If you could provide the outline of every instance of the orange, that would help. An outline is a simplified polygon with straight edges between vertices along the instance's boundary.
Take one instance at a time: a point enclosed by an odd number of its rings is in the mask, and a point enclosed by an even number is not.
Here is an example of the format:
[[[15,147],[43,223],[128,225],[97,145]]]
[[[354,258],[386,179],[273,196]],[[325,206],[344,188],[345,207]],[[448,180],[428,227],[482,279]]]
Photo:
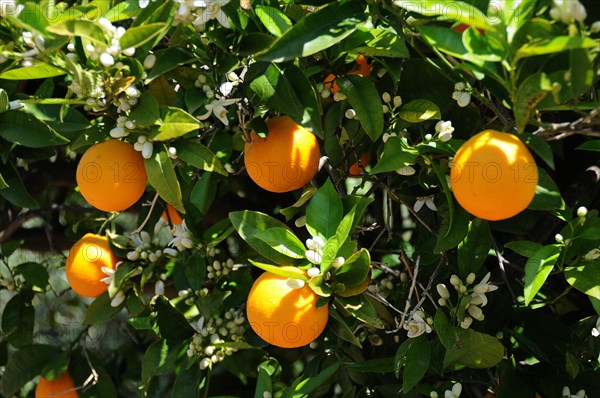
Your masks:
[[[128,143],[115,140],[110,140],[91,146],[83,155],[78,165],[76,177],[80,192],[91,205],[103,211],[120,211],[128,208],[138,201],[144,192],[146,185],[147,177],[142,156]]]
[[[328,306],[315,307],[318,296],[312,291],[310,287],[299,280],[294,280],[271,273],[265,272],[254,282],[248,297],[246,309],[248,321],[253,330],[265,341],[276,346],[286,348],[293,348],[305,346],[315,340],[323,332],[328,320]],[[295,267],[285,266],[285,269],[292,270],[304,276],[305,272]],[[300,282],[301,287],[295,286],[293,282]]]
[[[288,192],[304,186],[317,174],[320,157],[319,145],[316,138],[312,133],[296,123],[287,116],[273,117],[266,121],[268,132],[267,138],[262,138],[251,131],[251,140],[245,144],[244,153],[244,161],[248,174],[255,183],[266,190],[273,192]]]
[[[523,211],[530,204],[534,197],[538,180],[538,169],[534,159],[527,147],[517,136],[507,133],[490,130],[485,130],[472,137],[461,146],[455,156],[451,167],[450,180],[453,193],[460,205],[468,212],[480,218],[493,221],[509,218]]]
[[[168,222],[169,222],[174,225],[181,225],[183,221],[183,219],[179,213],[171,204],[167,203],[165,211],[162,212],[161,218]]]
[[[75,386],[73,380],[68,371],[62,374],[57,380],[48,380],[44,378],[41,378],[36,387],[35,392],[35,398],[78,398],[78,393],[74,390]]]
[[[355,162],[349,169],[349,174],[352,176],[358,176],[362,175],[362,171],[358,164],[358,162]],[[369,163],[370,159],[370,153],[368,152],[364,152],[360,157],[360,161],[364,169]]]
[[[362,54],[357,57],[356,61],[357,65],[354,66],[352,70],[347,73],[365,76],[370,76],[371,70],[371,64],[368,63],[366,58]],[[335,80],[337,76],[333,74],[329,74],[324,80],[324,84],[325,88],[329,89],[332,94],[337,93],[340,89]]]
[[[94,298],[100,295],[108,289],[108,285],[101,280],[108,276],[102,271],[102,267],[106,267],[114,270],[117,262],[117,258],[110,250],[107,237],[88,233],[77,242],[73,246],[70,250],[66,262],[66,273],[67,279],[72,289],[81,296]]]

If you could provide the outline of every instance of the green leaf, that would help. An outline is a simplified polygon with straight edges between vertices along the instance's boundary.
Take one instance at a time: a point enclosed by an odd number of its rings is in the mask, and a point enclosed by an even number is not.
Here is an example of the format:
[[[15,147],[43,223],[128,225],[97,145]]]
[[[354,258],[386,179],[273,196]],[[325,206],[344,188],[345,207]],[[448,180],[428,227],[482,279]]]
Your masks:
[[[254,9],[256,15],[263,24],[272,35],[279,37],[292,27],[292,23],[288,17],[284,13],[278,9],[273,7],[262,5],[257,5]]]
[[[37,344],[33,344],[20,349],[10,356],[5,368],[2,379],[0,379],[0,393],[4,396],[12,396],[18,392],[20,388],[30,381],[36,376],[39,375],[51,358],[55,358],[60,356],[62,352],[59,348],[53,346]]]
[[[554,157],[551,146],[547,141],[540,137],[532,134],[527,133],[519,134],[519,138],[541,158],[550,168],[554,170]]]
[[[491,246],[491,239],[489,223],[487,221],[477,218],[469,223],[469,227],[467,235],[463,241],[458,245],[458,266],[460,274],[465,279],[470,273],[477,273],[480,268],[486,259]]]
[[[34,295],[29,291],[24,291],[17,294],[10,299],[3,308],[2,317],[2,330],[5,338],[12,346],[17,348],[29,345],[33,342],[33,333],[35,317],[35,311],[31,301]]]
[[[180,108],[172,107],[163,107],[161,110],[161,115],[162,121],[156,131],[151,134],[150,138],[154,141],[165,141],[180,137],[192,131],[197,130],[203,126],[201,122],[193,116]]]
[[[0,74],[0,79],[13,80],[25,80],[40,79],[64,75],[64,74],[68,73],[66,71],[45,63],[39,63],[32,66],[19,68],[6,71]]]
[[[512,241],[514,242],[509,242],[504,245],[507,248],[515,252],[524,257],[530,257],[534,255],[536,251],[538,251],[542,246],[540,243],[531,241]]]
[[[302,206],[308,202],[312,197],[318,188],[310,186],[305,188],[304,189],[299,199],[292,205],[282,209],[278,212],[285,216],[287,222],[291,220],[295,216]]]
[[[459,331],[452,346],[447,349],[444,359],[444,369],[455,364],[463,365],[472,368],[479,369],[490,368],[498,364],[502,359],[505,351],[503,346],[495,337],[475,331],[471,329]]]
[[[278,266],[255,261],[249,259],[248,261],[253,265],[263,270],[263,271],[271,273],[280,276],[293,279],[299,279],[304,281],[308,281],[308,277],[301,275],[301,273],[294,271]]]
[[[160,111],[158,103],[154,96],[153,96],[148,90],[141,95],[135,108],[130,112],[129,119],[137,126],[144,127],[154,125],[160,118]]]
[[[347,288],[358,285],[360,285],[368,278],[369,274],[371,261],[370,254],[367,249],[363,248],[362,249],[347,259],[340,267],[335,270],[332,283],[334,286],[339,283],[343,284]],[[338,293],[345,297],[346,296],[343,291]]]
[[[320,105],[313,87],[302,71],[294,65],[289,65],[282,67],[273,63],[263,63],[259,62],[250,67],[245,79],[249,83],[247,87],[270,107],[291,117],[298,122],[322,137],[320,117]]]
[[[538,168],[539,179],[534,198],[527,208],[531,210],[561,210],[565,209],[565,204],[561,196],[560,191],[557,186],[546,171],[542,168]]]
[[[52,146],[63,145],[70,141],[59,134],[43,122],[31,115],[20,111],[9,111],[4,113],[0,114],[0,136],[10,142],[27,147],[34,148],[48,147]]]
[[[99,361],[92,352],[88,352],[87,355],[83,355],[79,349],[76,352],[71,354],[69,358],[70,365],[69,370],[76,386],[82,386],[89,377],[92,369],[96,371],[98,378],[97,383],[77,392],[81,398],[109,397],[113,397],[117,396],[117,392],[110,375],[106,371],[103,366],[103,362]]]
[[[462,34],[450,28],[446,27],[427,25],[422,25],[417,27],[417,29],[429,45],[452,56],[469,61],[478,66],[483,66],[484,61],[477,58],[475,54],[471,54],[467,48],[464,45],[462,38]]]
[[[206,276],[207,266],[205,257],[199,256],[190,256],[187,260],[185,267],[185,275],[188,282],[191,288],[195,291],[201,290]]]
[[[550,39],[525,44],[517,50],[513,64],[522,58],[543,55],[552,54],[574,49],[578,49],[593,48],[599,46],[596,40],[587,37],[573,36],[558,36]]]
[[[181,65],[194,61],[196,58],[182,47],[177,46],[175,47],[170,47],[166,49],[156,51],[155,54],[157,58],[156,62],[152,69],[148,72],[148,76],[145,81],[146,85],[159,76],[161,76]]]
[[[427,16],[438,16],[442,18],[463,23],[467,25],[485,30],[491,30],[494,28],[488,24],[488,17],[482,13],[479,9],[473,6],[470,2],[454,1],[450,4],[443,1],[435,0],[425,0],[417,2],[409,0],[395,0],[394,5],[405,9],[408,11],[418,13]]]
[[[4,178],[5,182],[9,187],[1,190],[0,191],[0,195],[9,202],[21,208],[35,209],[39,208],[38,202],[27,192],[26,188],[21,179],[21,178],[16,169],[11,163],[5,164],[0,163],[0,173]]]
[[[319,236],[326,241],[335,234],[338,226],[342,220],[343,216],[343,206],[340,198],[329,178],[325,183],[314,195],[307,206],[306,213],[306,227],[312,236]]]
[[[150,24],[133,27],[128,28],[125,34],[120,38],[119,42],[122,49],[136,48],[146,43],[151,40],[163,31],[167,25],[166,23],[152,23]]]
[[[493,35],[483,35],[476,29],[472,28],[468,28],[463,34],[462,38],[465,48],[479,60],[485,61],[496,62],[502,61],[506,56],[506,50],[502,43],[496,39]]]
[[[13,270],[14,274],[18,275],[22,275],[27,283],[29,285],[38,291],[43,292],[45,291],[48,284],[49,276],[47,269],[43,265],[39,263],[31,262],[28,262],[17,265]]]
[[[576,266],[568,267],[565,270],[565,278],[569,284],[578,290],[588,295],[597,299],[600,299],[600,258],[592,262],[586,262],[580,263]]]
[[[446,203],[445,202],[437,208],[442,218],[438,233],[438,237],[434,251],[436,253],[440,253],[457,247],[464,239],[468,233],[469,221],[470,215],[459,206],[456,205],[452,222],[450,220],[450,213],[446,207]]]
[[[129,19],[138,14],[140,10],[139,3],[134,0],[127,0],[116,5],[112,8],[109,11],[105,16],[109,21],[114,22]]]
[[[410,165],[414,163],[418,155],[416,151],[407,147],[404,141],[399,137],[389,137],[384,146],[383,154],[371,171],[372,174],[375,174],[394,171],[402,167]]]
[[[566,372],[569,376],[571,379],[575,379],[579,373],[581,369],[580,363],[575,355],[568,351],[566,352],[565,353],[565,368]]]
[[[192,366],[188,368],[182,368],[176,376],[171,394],[171,398],[198,398],[200,393],[200,387],[202,386],[205,376],[200,370],[199,366]]]
[[[336,362],[329,366],[313,377],[306,378],[299,382],[295,387],[292,397],[295,398],[299,398],[308,396],[314,391],[321,386],[328,380],[336,374],[340,366],[340,362]]]
[[[111,299],[107,291],[94,300],[88,307],[85,313],[84,321],[83,322],[88,325],[97,324],[105,322],[111,319],[120,312],[124,305],[124,303],[116,307],[111,306]]]
[[[394,371],[394,357],[385,357],[381,358],[377,358],[363,361],[355,363],[345,364],[344,365],[345,368],[358,372],[381,373],[390,373]]]
[[[516,88],[513,101],[514,102],[513,111],[515,118],[517,130],[519,132],[523,132],[528,122],[532,112],[536,109],[537,105],[541,102],[552,89],[552,83],[545,73],[537,73],[529,76],[520,84]]]
[[[423,334],[413,339],[412,343],[407,350],[405,363],[403,372],[402,389],[402,393],[407,393],[413,389],[425,375],[429,367],[431,356],[431,351],[429,342],[425,334]]]
[[[171,344],[166,340],[161,339],[151,344],[146,351],[141,363],[141,381],[147,386],[150,378],[158,375],[170,373],[174,371],[176,366],[177,356],[181,343]]]
[[[306,249],[302,243],[292,231],[286,228],[274,227],[261,232],[256,235],[257,239],[261,240],[267,244],[274,250],[293,259],[303,259]]]
[[[368,197],[356,195],[349,195],[342,198],[343,208],[348,214],[355,207],[352,223],[350,227],[350,232],[354,231],[354,230],[358,224],[362,219],[365,212],[368,206],[374,201],[374,197]]]
[[[68,20],[51,25],[46,28],[48,32],[54,33],[63,36],[78,37],[85,38],[97,44],[106,46],[106,40],[104,32],[98,24],[90,21],[82,20]]]
[[[540,248],[530,257],[525,266],[524,295],[526,307],[530,303],[543,285],[553,268],[559,256],[563,246],[558,244],[547,245]]]
[[[600,140],[592,140],[584,143],[577,147],[576,149],[581,150],[596,151],[596,152],[600,151]]]
[[[400,373],[405,365],[406,359],[406,355],[411,345],[414,340],[412,339],[407,339],[401,343],[398,348],[395,355],[394,360],[394,371],[396,378],[400,378]]]
[[[218,175],[210,172],[203,173],[194,186],[190,195],[190,203],[195,207],[203,214],[207,213],[216,197],[218,180],[219,180]]]
[[[3,113],[9,110],[10,110],[10,102],[9,97],[7,93],[4,89],[0,88],[0,113]]]
[[[277,227],[286,229],[288,227],[279,221],[263,213],[245,210],[246,211],[238,211],[229,213],[229,217],[234,227],[242,239],[243,239],[260,255],[277,264],[286,265],[294,265],[297,261],[290,262],[290,258],[272,249],[270,245],[257,238],[257,235],[268,229]]]
[[[335,50],[339,52],[350,52],[366,56],[373,57],[404,58],[410,58],[409,52],[403,39],[393,30],[389,28],[370,28],[362,26],[336,46]]]
[[[354,206],[342,219],[342,220],[337,227],[334,236],[330,237],[325,243],[321,264],[321,272],[325,274],[329,270],[337,256],[339,250],[347,239],[353,224],[356,209]]]
[[[337,78],[336,82],[339,86],[341,91],[347,98],[351,106],[356,112],[360,123],[363,128],[372,141],[375,142],[383,132],[384,123],[383,116],[381,98],[374,84],[369,78],[358,75],[347,75],[342,77]]]
[[[159,150],[155,147],[155,152],[151,158],[144,161],[145,167],[150,185],[155,189],[162,199],[171,204],[179,211],[183,213],[185,212],[182,201],[182,195],[180,185],[175,172],[173,164],[164,147]]]
[[[330,317],[328,321],[327,326],[340,338],[356,346],[356,347],[363,348],[360,342],[353,331],[348,325],[345,321],[343,317],[331,306],[329,309],[329,313]]]
[[[402,106],[398,114],[401,119],[411,123],[420,123],[429,120],[436,120],[441,118],[441,113],[438,106],[429,100],[420,99],[418,100],[414,100]]]
[[[364,295],[348,297],[337,297],[337,299],[352,316],[372,327],[379,329],[383,329],[384,325],[382,321],[378,316],[372,304],[367,300]]]
[[[280,62],[300,57],[306,57],[326,49],[339,42],[352,33],[360,22],[366,19],[363,6],[360,2],[352,0],[344,0],[331,3],[305,16],[297,22],[280,37],[265,51],[255,54],[256,60]]]
[[[161,337],[168,340],[180,341],[189,338],[194,334],[194,330],[190,325],[186,318],[176,309],[172,305],[164,296],[155,296],[150,303],[152,310],[152,315]]]

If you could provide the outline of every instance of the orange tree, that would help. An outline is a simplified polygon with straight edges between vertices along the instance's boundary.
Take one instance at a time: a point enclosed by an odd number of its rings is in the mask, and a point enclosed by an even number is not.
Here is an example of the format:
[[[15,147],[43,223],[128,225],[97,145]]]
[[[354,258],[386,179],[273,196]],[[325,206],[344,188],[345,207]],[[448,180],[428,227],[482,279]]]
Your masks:
[[[598,42],[600,12],[594,1],[524,0],[403,1],[231,0],[90,0],[51,1],[1,0],[0,13],[0,395],[30,397],[44,392],[83,397],[209,397],[213,396],[296,397],[595,397],[600,389],[598,372],[600,349],[600,275]]]

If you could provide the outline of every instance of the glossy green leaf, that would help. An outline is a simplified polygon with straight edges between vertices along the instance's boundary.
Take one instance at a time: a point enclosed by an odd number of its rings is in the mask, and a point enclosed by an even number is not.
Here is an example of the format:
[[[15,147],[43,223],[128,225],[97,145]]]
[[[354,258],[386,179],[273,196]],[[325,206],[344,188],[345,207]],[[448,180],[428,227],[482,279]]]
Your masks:
[[[353,331],[348,325],[342,316],[331,306],[329,309],[329,313],[330,317],[328,321],[327,326],[340,338],[352,344],[357,347],[362,348],[362,346],[360,342]]]
[[[334,48],[340,52],[349,52],[361,54],[365,56],[374,57],[405,58],[409,58],[410,54],[402,37],[398,35],[393,29],[387,28],[372,28],[361,26]]]
[[[463,241],[458,246],[458,266],[461,277],[466,278],[471,272],[476,274],[486,259],[491,246],[491,239],[489,223],[487,221],[477,218],[470,222],[467,235]]]
[[[308,14],[298,21],[280,37],[265,51],[255,54],[255,58],[262,61],[280,62],[293,59],[297,57],[306,57],[326,49],[339,42],[349,35],[356,29],[358,24],[366,18],[364,7],[360,2],[352,0],[344,0],[332,3]]]
[[[389,373],[393,372],[394,366],[394,357],[384,357],[382,358],[377,358],[363,361],[355,363],[345,364],[345,368],[358,372],[365,373]]]
[[[578,290],[588,295],[597,299],[600,299],[600,259],[595,260],[595,261],[579,263],[575,266],[565,268],[565,278],[569,284]]]
[[[33,116],[24,112],[23,111],[10,111],[0,114],[0,137],[10,142],[27,147],[36,148],[47,147],[66,144],[70,141],[59,134],[46,124]]]
[[[150,378],[155,376],[172,372],[175,370],[178,351],[181,345],[170,343],[166,340],[158,340],[151,344],[146,351],[141,362],[141,382],[147,385]]]
[[[165,49],[156,51],[155,54],[157,58],[156,62],[152,69],[148,72],[148,76],[144,82],[147,84],[156,78],[163,75],[179,66],[193,61],[195,58],[191,53],[180,47],[172,47]]]
[[[28,192],[15,167],[11,163],[5,164],[0,163],[0,173],[3,177],[8,187],[4,189],[0,190],[0,195],[9,202],[17,206],[22,208],[35,209],[39,208],[39,204]]]
[[[372,304],[367,300],[364,295],[348,297],[337,297],[337,299],[343,306],[345,310],[349,312],[352,316],[372,327],[379,329],[383,329],[384,325],[383,321],[378,316]]]
[[[66,71],[45,63],[41,62],[29,67],[24,67],[5,71],[0,74],[0,79],[15,80],[27,80],[47,78],[51,77],[60,76],[66,74]]]
[[[552,148],[548,142],[542,138],[542,137],[527,133],[519,134],[519,138],[541,158],[553,171],[555,167],[554,162],[554,156]]]
[[[162,121],[155,132],[149,137],[154,141],[162,141],[171,140],[182,136],[192,131],[197,130],[203,126],[201,122],[193,116],[182,109],[174,107],[165,107],[161,109],[161,115]]]
[[[114,22],[129,19],[136,15],[140,10],[139,3],[133,0],[129,0],[117,4],[112,8],[108,12],[105,16],[109,21]]]
[[[0,88],[0,114],[10,110],[10,102],[9,97],[7,93],[4,89]]]
[[[517,90],[514,96],[514,104],[513,111],[516,123],[517,131],[521,132],[525,131],[526,126],[532,113],[540,102],[546,97],[551,90],[552,83],[545,73],[537,73],[528,76],[516,89]]]
[[[198,398],[200,393],[200,389],[203,384],[205,376],[200,370],[199,366],[192,366],[188,368],[182,368],[176,376],[171,394],[172,398]]]
[[[527,305],[531,302],[543,285],[551,272],[562,250],[562,245],[556,244],[541,247],[529,258],[525,266],[524,295],[525,301],[525,305]]]
[[[441,118],[441,113],[438,106],[429,100],[422,99],[418,100],[415,100],[403,105],[399,112],[399,116],[404,120],[411,123],[418,123],[430,120],[436,120]]]
[[[39,263],[33,262],[25,262],[15,267],[13,271],[15,275],[22,275],[25,280],[29,286],[38,291],[43,292],[45,291],[48,284],[49,276],[47,269],[43,265]]]
[[[596,151],[596,152],[600,151],[600,140],[592,140],[584,143],[575,148],[579,150]]]
[[[496,337],[481,333],[471,329],[461,330],[457,333],[455,342],[447,350],[444,359],[444,367],[446,368],[451,365],[458,364],[477,369],[490,368],[498,364],[503,358],[505,349]]]
[[[146,43],[151,40],[165,30],[167,25],[164,23],[153,23],[134,27],[130,27],[126,32],[120,39],[120,45],[122,49],[136,48]]]
[[[338,268],[334,272],[333,283],[341,283],[349,287],[361,284],[369,275],[371,261],[370,254],[364,247],[362,249],[350,257]]]
[[[436,253],[441,253],[447,250],[450,250],[458,246],[468,234],[469,218],[469,214],[456,204],[454,211],[454,217],[451,222],[450,213],[447,208],[445,201],[442,205],[438,206],[438,212],[441,214],[442,220],[439,228],[438,237],[434,251]]]
[[[209,149],[203,145],[192,141],[180,141],[173,144],[173,145],[177,150],[177,156],[184,162],[198,169],[216,173],[227,176],[228,173],[216,155]]]
[[[336,82],[339,86],[341,91],[346,97],[351,106],[355,111],[362,127],[374,143],[383,133],[384,124],[381,99],[374,84],[369,78],[358,75],[347,75],[342,77],[337,78]]]
[[[137,126],[144,127],[154,125],[161,117],[158,102],[150,92],[144,92],[139,99],[137,104],[130,113],[128,119],[132,121]]]
[[[67,20],[51,25],[46,28],[48,32],[54,33],[63,36],[78,37],[85,38],[97,44],[106,46],[106,40],[104,32],[98,24],[91,21],[83,20]]]
[[[540,243],[531,241],[515,241],[511,242],[505,243],[505,247],[515,252],[524,257],[530,257],[534,255],[536,251],[538,251],[542,246]]]
[[[306,227],[312,236],[319,236],[326,241],[335,234],[338,226],[342,220],[343,216],[343,206],[340,198],[331,181],[327,180],[323,186],[314,194],[307,207],[306,212]]]
[[[299,382],[295,387],[292,397],[295,398],[299,398],[308,396],[314,391],[321,386],[328,380],[336,374],[340,366],[340,362],[336,362],[326,368],[313,377],[306,378]]]
[[[273,265],[251,260],[247,260],[253,265],[261,269],[266,272],[267,272],[284,277],[292,279],[300,279],[306,282],[308,278],[295,271],[281,267],[282,266]]]
[[[261,232],[256,235],[257,239],[261,240],[270,246],[274,250],[286,256],[296,259],[302,259],[306,250],[303,244],[293,232],[286,228],[274,227]]]
[[[194,330],[181,312],[174,308],[168,300],[162,296],[155,296],[150,303],[152,310],[152,316],[154,320],[161,337],[168,340],[180,341],[189,338],[194,334]]]
[[[402,385],[402,392],[407,393],[413,389],[425,375],[429,367],[431,358],[431,353],[430,344],[425,334],[423,334],[413,339],[406,353],[406,358],[403,372]]]
[[[257,5],[254,9],[256,15],[270,33],[276,37],[279,37],[292,27],[292,22],[283,12],[276,8],[264,5]]]
[[[14,347],[23,347],[31,344],[33,340],[33,335],[35,315],[34,307],[31,301],[34,295],[29,291],[24,291],[12,297],[4,306],[2,314],[2,329],[5,339]]]
[[[88,307],[85,313],[85,317],[83,323],[89,325],[102,323],[107,321],[111,319],[123,309],[123,305],[115,307],[111,306],[111,299],[108,293],[104,293],[96,298]]]
[[[560,191],[555,183],[544,169],[540,168],[538,170],[539,179],[534,198],[528,207],[528,209],[535,210],[561,210],[565,208],[565,204],[561,196]]]
[[[372,174],[375,174],[387,172],[391,172],[414,163],[418,155],[416,151],[407,147],[403,140],[399,137],[389,137],[384,146],[384,150],[381,157],[371,171]]]
[[[155,144],[154,153],[150,159],[145,159],[144,163],[150,185],[155,189],[162,199],[171,204],[180,212],[185,212],[182,201],[182,195],[180,185],[175,172],[173,164],[164,147],[159,149]]]
[[[238,211],[229,213],[229,217],[233,225],[240,236],[243,239],[260,255],[277,264],[286,265],[290,265],[290,258],[272,249],[270,245],[257,238],[257,235],[268,229],[277,227],[286,229],[288,227],[279,221],[263,213],[246,210],[244,211]]]
[[[286,222],[291,220],[295,216],[302,206],[308,202],[312,197],[318,188],[310,186],[312,187],[305,187],[299,199],[292,205],[287,207],[280,210],[280,213],[286,217]]]
[[[498,62],[502,60],[506,57],[506,50],[502,43],[497,40],[494,35],[486,35],[482,34],[476,29],[472,28],[468,28],[463,34],[462,38],[465,48],[478,59],[483,61]]]
[[[575,49],[593,48],[599,46],[596,40],[587,37],[573,36],[558,36],[546,41],[536,42],[526,44],[517,50],[514,63],[521,58],[558,53],[568,50]]]
[[[417,2],[408,0],[395,0],[394,5],[405,9],[408,11],[413,12],[427,16],[438,16],[447,19],[463,23],[470,26],[490,31],[493,27],[488,24],[488,18],[477,8],[468,2],[454,1],[450,4],[446,2],[437,0],[425,0]]]
[[[35,344],[26,346],[12,354],[4,370],[2,379],[0,379],[0,393],[4,396],[12,396],[18,392],[20,388],[30,381],[36,376],[39,375],[48,362],[50,358],[55,358],[61,355],[61,349],[48,345]]]

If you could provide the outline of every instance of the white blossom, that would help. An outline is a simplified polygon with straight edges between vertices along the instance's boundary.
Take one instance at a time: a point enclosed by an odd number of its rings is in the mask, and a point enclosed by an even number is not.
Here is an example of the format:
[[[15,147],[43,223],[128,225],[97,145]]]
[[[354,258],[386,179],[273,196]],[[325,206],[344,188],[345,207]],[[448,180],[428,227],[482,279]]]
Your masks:
[[[412,319],[404,325],[404,329],[408,331],[407,336],[410,338],[414,338],[419,336],[425,333],[431,333],[432,329],[430,325],[426,322],[425,318],[425,314],[421,311],[416,311],[414,314]]]
[[[169,246],[174,246],[180,251],[187,249],[191,249],[194,245],[191,234],[187,229],[185,220],[184,219],[181,225],[175,225],[173,234],[174,238],[169,242]]]
[[[111,301],[111,307],[117,307],[121,305],[124,301],[126,298],[125,294],[121,291],[119,291]]]
[[[437,291],[441,298],[446,299],[446,300],[450,298],[449,290],[447,288],[444,284],[441,283],[437,285],[436,288]]]
[[[488,272],[484,278],[476,285],[474,286],[473,291],[471,302],[474,303],[479,303],[479,299],[481,302],[482,307],[486,305],[488,301],[487,297],[484,294],[497,290],[499,287],[489,282],[488,282],[491,274]]]
[[[423,205],[424,205],[432,211],[437,211],[437,207],[433,201],[434,197],[433,195],[429,196],[423,197],[418,197],[416,203],[415,201],[414,210],[415,212],[419,212],[422,209]]]
[[[227,126],[230,124],[227,118],[227,112],[226,107],[236,103],[240,101],[240,98],[226,99],[218,95],[217,96],[217,100],[205,105],[207,112],[203,115],[196,117],[200,120],[205,120],[209,118],[211,114],[214,114],[221,122]]]
[[[317,267],[311,267],[311,268],[307,270],[307,275],[310,277],[315,277],[319,275],[320,275],[321,272],[319,268]]]
[[[562,391],[562,395],[561,398],[587,398],[586,392],[582,389],[577,392],[578,393],[572,394],[571,393],[570,389],[568,386],[564,386]]]
[[[99,58],[100,62],[103,66],[108,67],[113,66],[115,62],[114,59],[113,55],[110,54],[106,52],[105,52],[101,54]]]
[[[410,166],[404,166],[396,170],[395,170],[397,174],[405,176],[411,176],[415,174],[416,172],[415,168],[409,165]]]
[[[467,316],[467,317],[464,318],[462,322],[461,320],[460,327],[463,329],[468,329],[471,325],[473,322],[473,318]]]
[[[458,103],[459,107],[465,107],[470,103],[471,99],[471,94],[467,92],[461,92],[457,100],[457,105]]]
[[[594,329],[593,327],[591,333],[592,335],[592,336],[596,337],[600,336],[600,316],[597,320]]]
[[[316,264],[320,264],[322,260],[322,252],[320,252],[312,250],[309,250],[305,251],[305,256],[311,263]]]
[[[391,96],[388,92],[384,92],[382,95],[382,97],[383,101],[387,104],[391,102],[392,100]]]
[[[479,307],[475,305],[469,305],[467,309],[469,313],[475,320],[482,321],[484,320],[484,316],[483,312],[480,307]]]
[[[580,2],[579,0],[554,0],[554,7],[550,11],[550,15],[554,20],[561,21],[566,24],[571,22],[573,20],[583,22],[587,16],[587,12],[584,6]]]
[[[577,209],[577,216],[580,217],[585,217],[587,215],[588,211],[586,207],[582,206]]]
[[[108,275],[100,280],[108,285],[110,285],[114,278],[114,275],[116,271],[116,269],[114,269],[107,267],[101,267],[101,271],[106,275]]]
[[[165,287],[165,285],[163,281],[162,280],[158,280],[155,284],[155,295],[164,295]]]
[[[230,24],[226,14],[225,14],[221,8],[229,2],[229,0],[205,0],[201,1],[196,1],[193,3],[201,5],[199,6],[204,8],[200,10],[196,10],[197,15],[196,19],[192,22],[195,27],[200,30],[204,30],[204,26],[210,19],[216,19],[223,27],[228,28],[230,27]]]
[[[462,387],[461,383],[456,383],[452,386],[452,390],[446,390],[444,394],[444,398],[459,398],[461,393],[462,393]]]
[[[600,258],[600,248],[595,248],[587,252],[583,257],[583,259],[587,261],[592,261],[597,259]]]
[[[402,100],[400,96],[395,96],[393,99],[393,104],[396,109],[402,105]]]
[[[350,108],[346,110],[344,116],[348,119],[354,119],[356,116],[356,111],[354,109]]]
[[[323,239],[319,236],[316,236],[311,239],[307,239],[306,241],[306,245],[309,249],[318,251],[322,251],[325,247],[325,243]]]
[[[600,32],[600,21],[596,21],[591,25],[590,29],[592,33],[596,33]]]
[[[153,146],[152,141],[149,140],[146,136],[142,135],[141,134],[138,138],[136,143],[134,143],[134,149],[139,152],[141,152],[142,156],[146,159],[148,159],[152,156],[153,150]]]
[[[454,128],[451,121],[446,121],[440,120],[435,126],[435,130],[439,135],[439,137],[440,141],[445,142],[449,141],[452,137],[452,133],[453,133],[455,129]]]

